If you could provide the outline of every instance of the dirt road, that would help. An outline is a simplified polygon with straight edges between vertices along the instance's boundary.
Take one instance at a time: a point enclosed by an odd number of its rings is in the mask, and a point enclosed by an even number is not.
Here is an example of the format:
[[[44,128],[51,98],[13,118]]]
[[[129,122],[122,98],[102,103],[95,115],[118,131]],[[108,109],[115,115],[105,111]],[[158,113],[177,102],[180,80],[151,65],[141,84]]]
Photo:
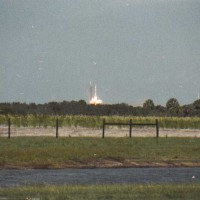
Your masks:
[[[56,128],[52,127],[46,127],[48,128],[40,127],[13,127],[12,125],[11,130],[11,135],[12,137],[23,136],[55,136],[56,132]],[[60,127],[58,131],[59,135],[59,136],[66,137],[102,137],[102,129],[97,129],[78,127]],[[200,137],[200,130],[196,129],[160,129],[159,132],[159,136],[162,137]],[[105,131],[105,137],[129,137],[129,129],[127,128],[119,128],[113,127],[115,128],[107,128]],[[132,137],[154,137],[156,136],[156,132],[155,128],[133,128],[132,131]],[[0,126],[0,137],[7,137],[8,133],[8,127],[4,126]]]

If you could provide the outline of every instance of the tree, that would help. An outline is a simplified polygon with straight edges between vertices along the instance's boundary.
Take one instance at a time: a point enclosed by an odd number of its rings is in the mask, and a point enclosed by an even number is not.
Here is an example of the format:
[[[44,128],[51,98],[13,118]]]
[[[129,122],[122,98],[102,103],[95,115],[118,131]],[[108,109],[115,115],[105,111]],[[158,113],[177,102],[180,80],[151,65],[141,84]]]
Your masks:
[[[178,100],[174,98],[172,98],[168,100],[166,104],[166,108],[169,113],[175,115],[179,114],[180,108],[180,106]]]
[[[180,107],[178,100],[174,98],[172,98],[168,100],[166,104],[166,106],[167,110],[174,109],[176,109]]]
[[[193,102],[193,107],[198,110],[200,109],[200,99],[197,100]]]
[[[192,106],[190,105],[183,105],[182,108],[183,116],[185,117],[189,116],[194,112]]]
[[[87,104],[86,101],[81,99],[82,100],[80,100],[77,102],[81,105],[86,105]]]
[[[149,99],[145,101],[143,105],[143,108],[146,109],[153,110],[155,107],[153,100]]]

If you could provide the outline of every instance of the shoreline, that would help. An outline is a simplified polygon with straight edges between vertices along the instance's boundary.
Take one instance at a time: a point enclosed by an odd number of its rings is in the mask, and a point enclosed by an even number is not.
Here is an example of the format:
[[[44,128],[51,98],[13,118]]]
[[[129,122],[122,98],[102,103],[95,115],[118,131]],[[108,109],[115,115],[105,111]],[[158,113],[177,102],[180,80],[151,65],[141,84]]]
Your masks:
[[[0,166],[0,170],[7,169],[13,170],[28,169],[86,169],[111,168],[171,168],[192,167],[200,167],[200,163],[192,162],[187,162],[181,161],[175,162],[171,161],[161,162],[136,162],[125,159],[124,161],[120,161],[109,159],[100,159],[98,160],[92,160],[89,162],[84,161],[80,162],[74,162],[63,164],[49,164],[41,165],[43,164],[27,165],[19,165],[21,166],[15,165],[6,165]]]

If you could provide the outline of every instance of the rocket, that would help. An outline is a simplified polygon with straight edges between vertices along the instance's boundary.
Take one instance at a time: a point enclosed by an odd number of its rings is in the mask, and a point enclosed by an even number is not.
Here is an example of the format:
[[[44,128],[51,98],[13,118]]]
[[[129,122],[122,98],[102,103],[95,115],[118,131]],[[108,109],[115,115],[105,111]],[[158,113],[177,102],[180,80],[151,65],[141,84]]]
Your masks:
[[[100,104],[102,104],[104,102],[100,99],[98,99],[97,94],[97,88],[95,84],[94,93],[93,95],[93,87],[91,81],[90,82],[89,97],[89,104],[95,105]]]

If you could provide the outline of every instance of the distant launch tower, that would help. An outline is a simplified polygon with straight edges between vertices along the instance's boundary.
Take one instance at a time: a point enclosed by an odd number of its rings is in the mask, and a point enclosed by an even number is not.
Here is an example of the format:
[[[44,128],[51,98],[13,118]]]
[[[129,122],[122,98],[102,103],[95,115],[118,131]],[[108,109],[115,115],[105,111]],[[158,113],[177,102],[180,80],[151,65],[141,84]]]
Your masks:
[[[93,89],[91,81],[90,82],[89,95],[89,104],[92,99],[93,97]]]
[[[89,104],[94,105],[102,104],[104,102],[100,99],[98,99],[97,94],[97,89],[95,84],[95,90],[93,94],[93,87],[91,81],[90,82],[89,97]]]

